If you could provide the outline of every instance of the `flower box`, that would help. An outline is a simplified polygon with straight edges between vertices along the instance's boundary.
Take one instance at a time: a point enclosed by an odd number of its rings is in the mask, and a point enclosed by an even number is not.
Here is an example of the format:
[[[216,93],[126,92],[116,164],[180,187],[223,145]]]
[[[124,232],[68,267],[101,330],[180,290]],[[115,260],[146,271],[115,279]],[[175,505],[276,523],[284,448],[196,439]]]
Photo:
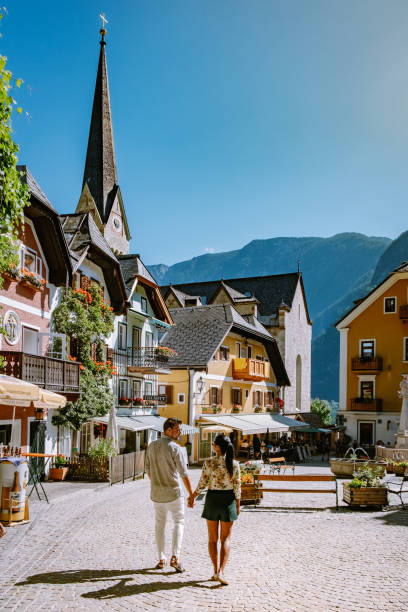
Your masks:
[[[23,278],[24,279],[21,279],[19,284],[24,287],[28,288],[34,292],[38,292],[42,290],[42,286],[38,286],[33,284],[32,282],[27,279]]]
[[[66,477],[68,473],[69,469],[68,467],[51,467],[49,471],[49,477],[51,480],[58,481],[63,481]]]
[[[241,504],[245,505],[246,504],[259,504],[263,497],[263,493],[261,489],[262,483],[256,484],[258,485],[252,484],[241,484]]]
[[[352,478],[354,473],[359,467],[368,463],[370,467],[375,467],[380,466],[383,468],[382,472],[381,477],[384,477],[387,464],[383,461],[364,460],[358,459],[355,460],[351,459],[344,459],[334,458],[330,460],[330,464],[331,470],[333,474],[339,477],[346,478]]]
[[[3,275],[4,279],[10,282],[16,282],[20,280],[20,278],[18,274],[15,274],[15,275],[10,271],[4,271],[6,272],[2,272],[2,277]]]
[[[398,463],[394,463],[393,466],[392,470],[395,474],[397,476],[404,476],[406,471],[407,471],[408,467],[404,462],[402,465]]]
[[[387,489],[384,487],[369,487],[353,488],[349,487],[347,483],[343,483],[343,501],[350,505],[350,507],[359,507],[363,506],[372,507],[381,507],[387,504]]]

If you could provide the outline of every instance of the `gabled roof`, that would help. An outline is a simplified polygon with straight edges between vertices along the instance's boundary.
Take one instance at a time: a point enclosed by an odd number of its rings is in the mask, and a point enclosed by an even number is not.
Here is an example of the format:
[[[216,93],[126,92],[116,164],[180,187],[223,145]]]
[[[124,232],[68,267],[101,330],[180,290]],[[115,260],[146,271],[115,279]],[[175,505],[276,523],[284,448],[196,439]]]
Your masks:
[[[296,273],[228,279],[172,285],[173,290],[175,288],[184,292],[189,295],[193,295],[205,296],[207,304],[210,304],[220,287],[221,283],[245,296],[245,292],[249,292],[259,301],[258,312],[260,316],[277,316],[282,301],[290,308],[291,308],[298,283],[300,282],[305,304],[307,319],[310,324],[310,321],[304,289],[302,275],[296,272]],[[162,293],[166,299],[170,285],[161,287]]]
[[[190,295],[187,294],[175,288],[171,285],[170,284],[169,290],[167,296],[169,293],[173,293],[173,294],[176,298],[180,304],[181,308],[186,306],[186,300],[200,300],[200,305],[201,303],[200,296]]]
[[[21,173],[20,179],[22,183],[26,184],[32,196],[41,202],[51,210],[55,212],[57,211],[55,209],[44,193],[34,178],[29,169],[26,165],[17,165],[17,170]]]
[[[395,283],[402,278],[406,278],[406,274],[408,271],[408,265],[405,261],[403,264],[395,269],[378,285],[373,289],[363,298],[354,301],[354,306],[340,319],[334,324],[337,329],[345,327],[358,316]]]
[[[149,302],[157,318],[171,325],[173,321],[156,282],[154,278],[149,272],[138,254],[118,255],[120,265],[126,288],[128,302],[134,290],[136,281],[143,285],[149,299]]]
[[[106,287],[109,294],[112,305],[117,311],[121,311],[122,308],[127,299],[126,290],[119,263],[105,239],[100,232],[90,213],[77,213],[69,215],[61,215],[60,217],[64,233],[69,246],[71,257],[74,267],[79,265],[85,256],[98,265],[103,271]]]
[[[248,296],[233,288],[228,285],[222,279],[218,288],[212,297],[211,301],[213,301],[222,290],[224,290],[230,298],[233,303],[251,302],[260,303],[256,298],[252,296]]]
[[[30,193],[30,203],[24,210],[24,215],[32,221],[48,266],[50,282],[58,286],[64,286],[67,282],[71,284],[72,276],[72,265],[69,251],[57,212],[44,193],[26,165],[20,165],[16,167],[20,173],[20,178],[21,182],[27,185]]]
[[[170,368],[183,368],[187,367],[206,368],[225,337],[231,330],[250,338],[258,340],[264,344],[279,385],[286,385],[290,384],[280,353],[275,340],[259,322],[255,325],[249,322],[238,313],[232,305],[226,304],[219,304],[206,306],[191,307],[169,310],[176,325],[163,336],[161,343],[177,351],[177,356],[171,359]]]

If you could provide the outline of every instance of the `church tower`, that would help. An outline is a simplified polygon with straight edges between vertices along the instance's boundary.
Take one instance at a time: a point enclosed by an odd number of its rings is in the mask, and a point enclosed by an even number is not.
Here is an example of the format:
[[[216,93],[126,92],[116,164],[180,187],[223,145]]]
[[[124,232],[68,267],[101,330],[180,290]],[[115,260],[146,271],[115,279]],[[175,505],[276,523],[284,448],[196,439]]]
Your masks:
[[[101,36],[99,61],[95,89],[81,195],[76,209],[76,213],[90,212],[104,237],[115,254],[128,254],[130,235],[120,189],[117,180],[116,162],[114,148],[108,77],[105,48],[106,44],[105,39],[106,31],[103,26],[100,32]]]

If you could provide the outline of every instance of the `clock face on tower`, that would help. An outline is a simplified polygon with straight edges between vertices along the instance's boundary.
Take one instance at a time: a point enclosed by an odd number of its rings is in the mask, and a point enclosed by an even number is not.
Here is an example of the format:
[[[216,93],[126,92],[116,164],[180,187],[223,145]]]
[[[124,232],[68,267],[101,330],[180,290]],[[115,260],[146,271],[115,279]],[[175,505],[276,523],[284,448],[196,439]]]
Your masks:
[[[117,217],[115,217],[113,221],[113,225],[115,230],[118,231],[122,230],[121,229],[121,220]]]

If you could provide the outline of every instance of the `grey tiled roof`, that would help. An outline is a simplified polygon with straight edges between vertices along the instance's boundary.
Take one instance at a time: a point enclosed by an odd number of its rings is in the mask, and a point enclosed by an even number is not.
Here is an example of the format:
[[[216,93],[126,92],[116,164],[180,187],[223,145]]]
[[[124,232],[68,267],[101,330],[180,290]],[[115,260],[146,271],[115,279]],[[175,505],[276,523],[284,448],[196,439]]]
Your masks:
[[[189,295],[205,296],[208,305],[211,301],[222,282],[230,288],[238,292],[243,296],[248,290],[259,302],[258,311],[261,316],[272,316],[278,313],[280,303],[283,301],[291,308],[292,303],[299,279],[298,273],[290,273],[275,275],[243,278],[201,282],[177,284],[172,286],[173,290],[177,289]],[[161,287],[162,294],[166,297],[169,285]]]
[[[34,178],[29,169],[26,165],[18,165],[16,169],[24,174],[21,177],[21,182],[25,183],[28,187],[30,193],[53,211],[56,212],[55,208],[53,206],[44,193]]]
[[[117,259],[99,230],[90,213],[80,213],[69,215],[60,215],[63,230],[67,240],[70,251],[75,253],[82,252],[88,246],[93,246],[100,250],[108,257],[116,263],[118,263]]]
[[[149,272],[138,254],[128,254],[126,255],[119,255],[118,258],[120,264],[126,287],[128,296],[129,297],[136,277],[139,276],[145,279],[150,283],[157,284],[153,276]]]
[[[264,342],[271,364],[279,385],[291,385],[275,340],[260,323],[254,324],[245,320],[235,309],[231,304],[219,304],[206,306],[192,307],[174,309],[170,311],[175,324],[163,337],[160,343],[177,351],[177,356],[169,361],[170,368],[193,367],[206,367],[222,342],[227,333],[232,330]]]

